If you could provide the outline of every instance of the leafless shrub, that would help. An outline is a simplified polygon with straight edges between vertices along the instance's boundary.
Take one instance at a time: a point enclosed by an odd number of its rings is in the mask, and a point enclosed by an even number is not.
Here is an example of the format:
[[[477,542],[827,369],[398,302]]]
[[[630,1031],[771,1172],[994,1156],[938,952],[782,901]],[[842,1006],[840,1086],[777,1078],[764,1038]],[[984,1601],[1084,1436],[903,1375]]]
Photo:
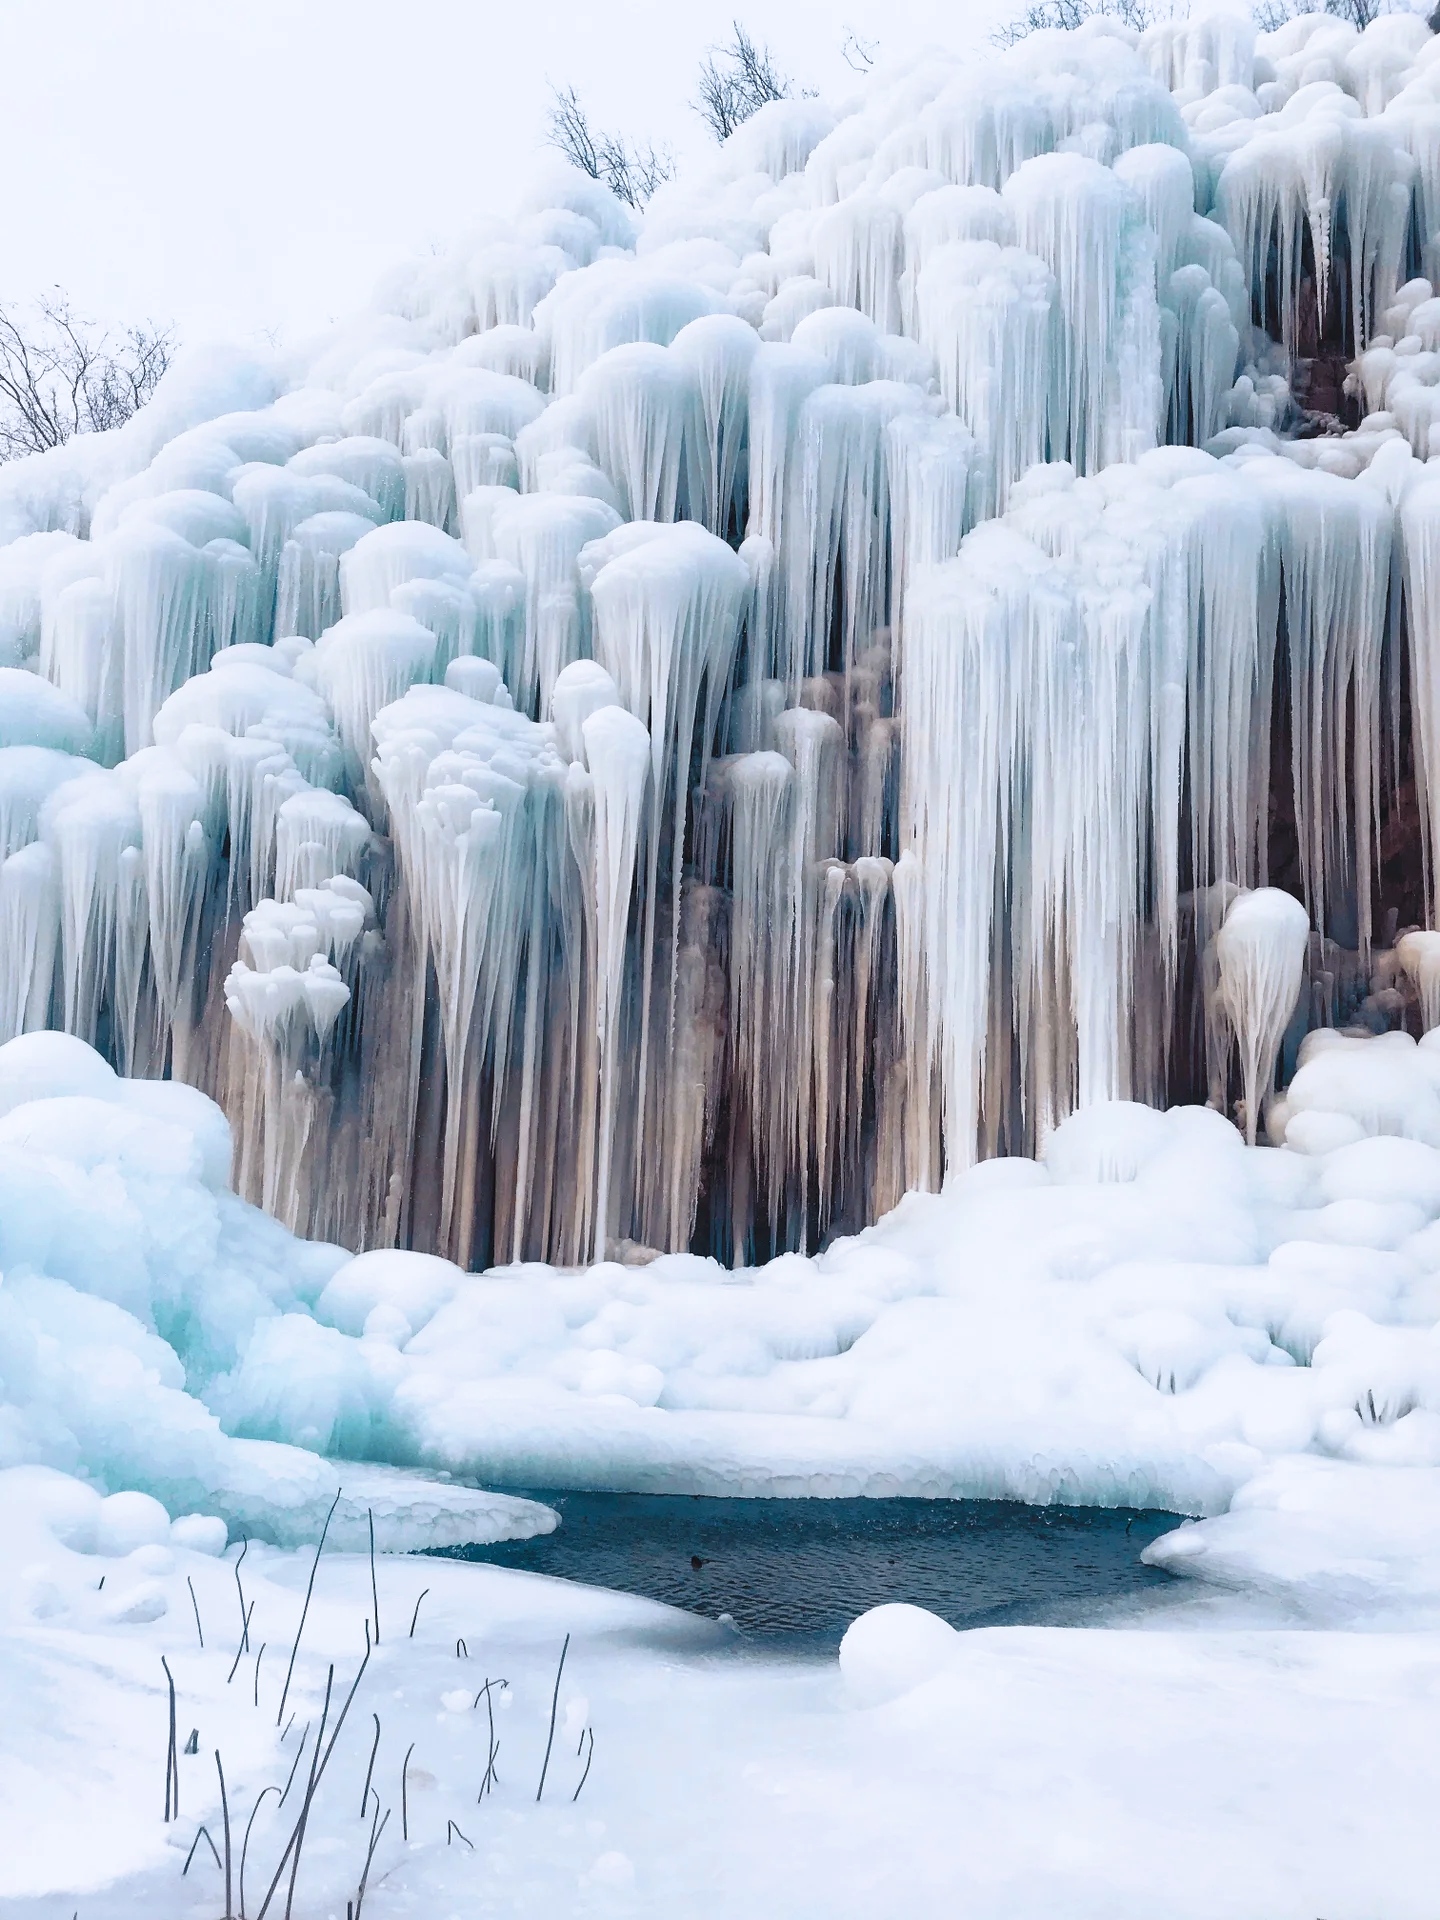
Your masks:
[[[1258,0],[1253,9],[1254,19],[1262,31],[1273,32],[1289,20],[1301,14],[1322,11],[1348,22],[1361,31],[1382,14],[1397,10],[1390,0],[1322,0],[1318,6],[1311,0]]]
[[[51,450],[81,434],[106,431],[122,425],[149,400],[170,362],[176,341],[173,329],[150,322],[112,332],[80,317],[59,288],[27,310],[0,303],[0,461]]]
[[[1169,15],[1171,8],[1160,0],[1033,0],[990,36],[995,45],[1008,47],[1036,32],[1075,29],[1093,17],[1110,18],[1139,33]]]
[[[670,179],[675,169],[670,148],[658,148],[650,141],[635,141],[595,128],[573,86],[563,89],[551,86],[552,102],[547,117],[546,140],[579,170],[608,187],[619,198],[634,208],[644,207],[658,187]]]
[[[722,143],[763,105],[794,96],[794,81],[778,70],[769,47],[757,45],[738,20],[733,20],[730,44],[710,49],[700,68],[697,98],[691,103],[718,143]]]

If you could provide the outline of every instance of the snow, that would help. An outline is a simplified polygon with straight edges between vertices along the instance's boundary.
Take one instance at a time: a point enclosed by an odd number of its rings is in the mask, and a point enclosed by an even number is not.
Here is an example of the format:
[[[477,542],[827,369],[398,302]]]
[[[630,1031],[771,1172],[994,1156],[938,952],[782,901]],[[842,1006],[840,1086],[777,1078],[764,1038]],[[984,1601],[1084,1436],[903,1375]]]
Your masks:
[[[1163,1885],[1168,1910],[1186,1918],[1320,1911],[1424,1914],[1435,1766],[1429,1730],[1440,1673],[1433,1632],[1394,1618],[1383,1631],[1301,1630],[1227,1600],[1087,1630],[1015,1628],[958,1633],[917,1609],[885,1607],[858,1620],[835,1659],[775,1659],[728,1629],[633,1599],[492,1568],[379,1556],[374,1572],[381,1634],[312,1805],[295,1912],[340,1912],[357,1887],[377,1807],[387,1810],[364,1911],[620,1914],[912,1914],[1147,1914]],[[334,1671],[330,1728],[361,1663],[374,1602],[367,1553],[323,1553],[285,1704],[286,1736],[275,1722],[313,1558],[254,1545],[215,1558],[172,1529],[169,1543],[101,1542],[86,1490],[21,1469],[0,1476],[5,1536],[17,1548],[4,1573],[7,1841],[0,1895],[19,1920],[79,1911],[114,1919],[222,1910],[223,1875],[201,1839],[187,1878],[180,1871],[202,1822],[224,1855],[216,1750],[224,1765],[236,1892],[242,1840],[262,1788],[246,1861],[246,1912],[257,1912],[299,1808],[310,1744],[282,1811],[275,1806]],[[168,1706],[162,1653],[176,1682],[178,1759],[179,1817],[163,1822]],[[226,1685],[240,1638],[240,1591],[250,1618],[250,1645]],[[556,1727],[543,1800],[535,1802],[555,1695]],[[499,1784],[478,1800],[492,1748]],[[370,1813],[359,1813],[373,1746]]]

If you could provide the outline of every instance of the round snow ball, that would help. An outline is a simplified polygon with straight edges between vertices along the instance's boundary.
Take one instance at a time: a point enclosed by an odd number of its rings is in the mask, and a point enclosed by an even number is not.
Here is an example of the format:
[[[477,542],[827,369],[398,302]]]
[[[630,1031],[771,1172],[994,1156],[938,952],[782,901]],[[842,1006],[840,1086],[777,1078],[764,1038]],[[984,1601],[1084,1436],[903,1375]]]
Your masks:
[[[960,1634],[937,1615],[908,1603],[888,1603],[873,1609],[853,1621],[842,1639],[838,1660],[848,1688],[859,1704],[870,1707],[894,1699],[942,1671],[950,1662],[961,1640]]]
[[[170,1528],[170,1543],[172,1547],[213,1557],[223,1554],[228,1543],[228,1529],[225,1521],[216,1516],[189,1513],[176,1519]]]
[[[103,1610],[108,1619],[118,1624],[147,1624],[163,1617],[169,1609],[166,1594],[156,1581],[150,1580],[116,1595],[105,1603]]]
[[[74,1036],[47,1030],[20,1035],[0,1046],[0,1114],[31,1101],[74,1094],[86,1094],[99,1099],[116,1098],[121,1084],[115,1072],[93,1048]]]
[[[41,1522],[63,1544],[79,1554],[93,1552],[96,1522],[103,1503],[100,1495],[91,1487],[69,1475],[47,1467],[34,1465],[11,1468],[0,1473],[0,1507],[14,1513],[19,1510]]]
[[[149,1544],[138,1548],[129,1557],[129,1563],[134,1570],[156,1578],[165,1577],[174,1572],[175,1566],[174,1556],[169,1548],[158,1544]]]
[[[1282,1135],[1284,1145],[1294,1151],[1312,1156],[1325,1155],[1364,1139],[1365,1135],[1356,1121],[1344,1114],[1319,1110],[1303,1110],[1289,1114]]]
[[[364,1339],[401,1348],[413,1337],[414,1330],[404,1313],[395,1305],[387,1301],[372,1308],[365,1318],[362,1333]]]
[[[417,1333],[452,1296],[465,1274],[455,1263],[429,1254],[398,1250],[373,1250],[349,1260],[335,1272],[319,1297],[315,1310],[320,1321],[350,1336],[361,1336],[370,1313],[381,1304],[397,1309],[412,1330]]]
[[[1383,1204],[1402,1201],[1413,1204],[1432,1217],[1440,1212],[1440,1151],[1419,1141],[1392,1137],[1363,1138],[1329,1153],[1320,1178],[1321,1191],[1328,1201],[1363,1200]]]
[[[619,1888],[627,1888],[634,1883],[634,1868],[628,1857],[621,1852],[612,1851],[601,1855],[582,1879],[582,1884]]]
[[[95,1552],[110,1556],[124,1556],[145,1545],[169,1543],[171,1529],[170,1519],[164,1507],[150,1496],[139,1492],[129,1491],[111,1495],[101,1503],[95,1530]]]
[[[977,1163],[965,1170],[957,1184],[966,1195],[1014,1191],[1048,1185],[1051,1178],[1046,1168],[1025,1156],[1001,1156]]]
[[[1151,1108],[1129,1101],[1100,1102],[1073,1114],[1056,1129],[1045,1150],[1045,1162],[1054,1181],[1063,1184],[1121,1183],[1134,1180],[1145,1163],[1167,1142],[1165,1117]]]

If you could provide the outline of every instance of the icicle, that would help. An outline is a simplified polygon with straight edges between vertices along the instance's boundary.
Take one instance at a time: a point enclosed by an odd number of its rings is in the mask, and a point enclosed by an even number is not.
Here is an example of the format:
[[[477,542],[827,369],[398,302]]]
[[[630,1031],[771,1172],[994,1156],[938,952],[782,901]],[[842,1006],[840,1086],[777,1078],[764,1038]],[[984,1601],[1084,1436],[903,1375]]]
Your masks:
[[[972,430],[986,464],[979,497],[985,512],[1002,511],[1012,483],[1046,457],[1049,382],[1057,328],[1055,280],[1043,262],[1022,251],[986,240],[944,246],[930,254],[915,283],[917,337],[935,354],[944,401]]]
[[[618,516],[600,501],[552,494],[518,495],[494,517],[495,555],[520,571],[525,581],[524,629],[520,655],[508,680],[518,708],[533,713],[544,709],[561,668],[589,652],[589,607],[581,592],[577,561],[581,550],[619,525]]]
[[[386,609],[348,615],[328,630],[316,645],[314,659],[315,682],[328,700],[347,758],[347,776],[352,787],[363,787],[370,754],[371,723],[381,708],[396,700],[413,682],[431,679],[436,668],[437,640],[432,632],[407,615]]]
[[[342,616],[339,559],[374,529],[374,522],[361,515],[342,512],[318,513],[300,522],[286,540],[279,556],[275,627],[277,637],[295,635],[316,639]]]
[[[704,492],[699,456],[705,443],[697,368],[657,345],[637,344],[614,348],[586,370],[577,391],[593,420],[598,463],[615,485],[625,519],[672,522],[688,511],[691,498],[703,510]]]
[[[405,477],[402,459],[395,445],[386,440],[365,436],[353,436],[307,448],[296,454],[287,464],[285,472],[305,478],[329,477],[345,482],[363,492],[373,502],[381,521],[394,521],[403,517],[405,504]],[[311,511],[320,511],[338,502],[318,501]]]
[[[611,1215],[611,1172],[620,1070],[617,1045],[624,975],[626,937],[644,800],[651,761],[651,739],[644,726],[621,706],[606,706],[590,712],[579,724],[593,787],[597,943],[596,1028],[599,1050],[599,1149],[596,1178],[594,1259],[605,1259]]]
[[[1086,474],[1115,459],[1132,459],[1156,442],[1163,396],[1159,363],[1159,323],[1155,297],[1153,240],[1140,218],[1138,201],[1110,170],[1076,154],[1049,154],[1030,160],[1006,181],[1003,197],[1014,215],[1018,245],[1043,260],[1056,278],[1058,323],[1053,346],[1049,429],[1052,457],[1067,458]]]
[[[0,951],[5,957],[0,972],[0,1044],[20,1034],[50,1026],[59,941],[60,897],[52,848],[33,842],[0,861]]]

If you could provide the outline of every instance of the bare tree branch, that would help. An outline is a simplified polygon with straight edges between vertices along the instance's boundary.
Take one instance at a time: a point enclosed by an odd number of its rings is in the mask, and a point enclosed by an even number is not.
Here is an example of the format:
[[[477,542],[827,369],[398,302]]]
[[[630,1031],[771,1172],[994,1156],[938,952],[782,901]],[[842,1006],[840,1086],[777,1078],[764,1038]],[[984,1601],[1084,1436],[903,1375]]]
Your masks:
[[[841,48],[841,57],[854,71],[864,73],[873,70],[879,42],[864,39],[852,28],[847,28],[844,33]]]
[[[732,20],[732,40],[727,46],[710,50],[700,69],[697,98],[691,103],[718,142],[722,142],[763,105],[795,95],[793,79],[779,72],[768,46],[757,45],[738,20]]]
[[[635,208],[641,208],[674,171],[673,155],[668,147],[657,148],[651,141],[631,142],[622,136],[595,129],[573,86],[563,90],[552,86],[552,103],[547,118],[546,140],[578,169],[608,187],[616,196]]]
[[[1260,0],[1253,10],[1256,23],[1262,31],[1271,32],[1299,14],[1322,11],[1349,22],[1361,31],[1381,14],[1396,11],[1393,0],[1321,0],[1318,8],[1313,0]]]
[[[1051,30],[1073,30],[1092,17],[1112,18],[1140,33],[1172,11],[1164,0],[1034,0],[991,35],[992,43],[1006,48],[1036,32]]]
[[[115,334],[79,317],[64,292],[58,289],[36,302],[28,313],[0,304],[0,461],[51,450],[80,434],[106,431],[123,424],[149,400],[168,366],[174,349],[174,330],[151,323],[128,327]]]
[[[1175,11],[1173,0],[1033,0],[990,37],[996,45],[1009,46],[1037,31],[1074,29],[1091,17],[1110,17],[1139,33]],[[1253,9],[1256,24],[1263,32],[1273,31],[1298,14],[1322,11],[1349,22],[1361,30],[1379,15],[1396,10],[1397,0],[1259,0]]]

